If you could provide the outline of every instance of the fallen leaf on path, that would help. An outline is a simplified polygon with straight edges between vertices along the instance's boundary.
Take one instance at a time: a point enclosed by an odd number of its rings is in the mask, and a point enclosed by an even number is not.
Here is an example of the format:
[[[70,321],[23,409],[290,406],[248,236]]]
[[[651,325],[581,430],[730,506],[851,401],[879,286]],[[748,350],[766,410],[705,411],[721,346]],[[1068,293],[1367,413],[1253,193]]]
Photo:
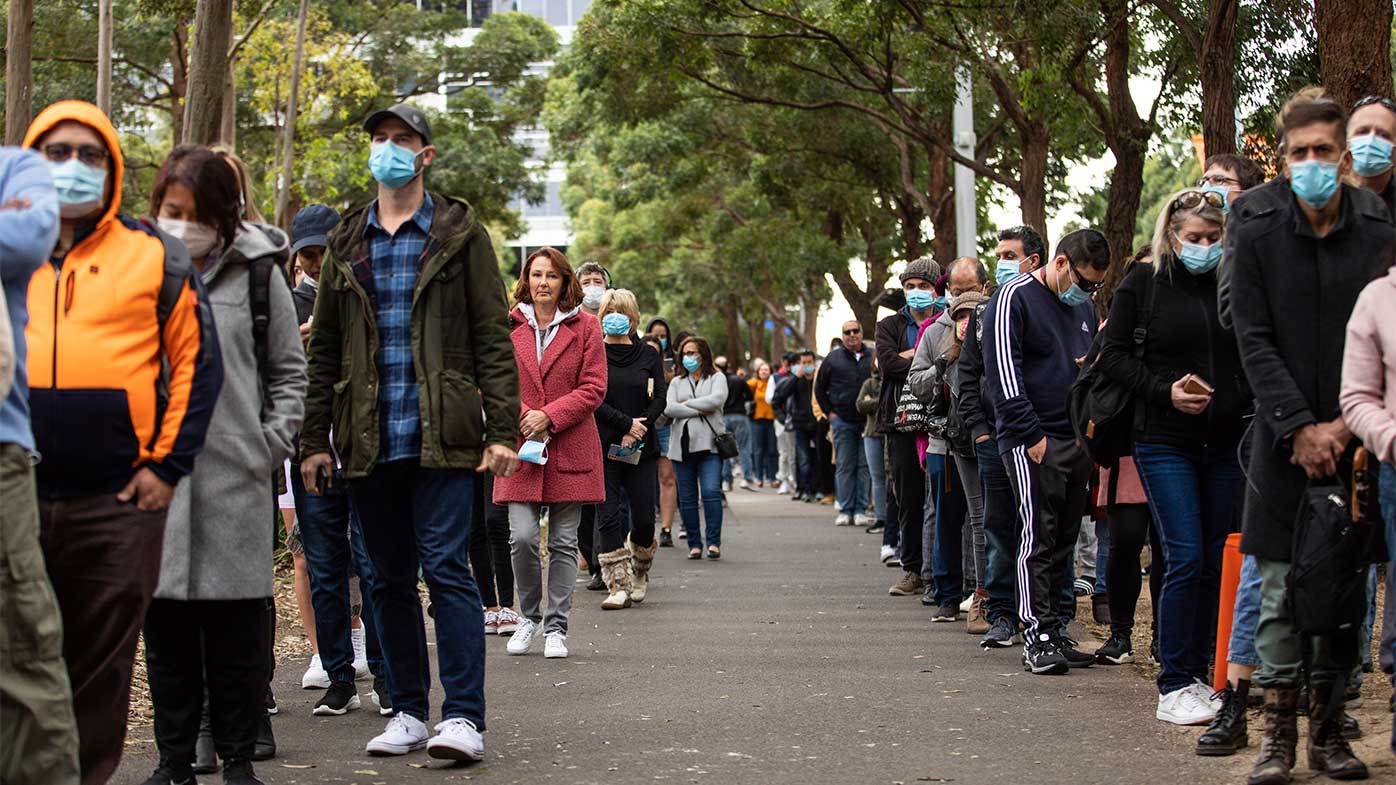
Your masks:
[[[372,770],[366,770],[357,770],[353,773],[358,774],[373,776],[379,775],[379,772]]]
[[[282,768],[295,769],[311,769],[316,768],[316,764],[281,764]]]

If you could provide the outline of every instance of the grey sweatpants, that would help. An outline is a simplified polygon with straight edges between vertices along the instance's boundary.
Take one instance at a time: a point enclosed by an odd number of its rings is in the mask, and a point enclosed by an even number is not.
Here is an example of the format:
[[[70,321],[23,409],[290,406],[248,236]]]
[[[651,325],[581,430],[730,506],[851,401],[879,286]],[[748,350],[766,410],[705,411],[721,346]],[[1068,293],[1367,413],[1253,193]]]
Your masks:
[[[510,502],[508,506],[511,558],[522,615],[535,623],[542,624],[544,633],[555,632],[566,633],[578,569],[578,531],[582,510],[581,503],[550,504],[549,511],[547,590],[547,614],[545,619],[542,609],[544,580],[540,551],[540,516],[543,505],[530,503]]]

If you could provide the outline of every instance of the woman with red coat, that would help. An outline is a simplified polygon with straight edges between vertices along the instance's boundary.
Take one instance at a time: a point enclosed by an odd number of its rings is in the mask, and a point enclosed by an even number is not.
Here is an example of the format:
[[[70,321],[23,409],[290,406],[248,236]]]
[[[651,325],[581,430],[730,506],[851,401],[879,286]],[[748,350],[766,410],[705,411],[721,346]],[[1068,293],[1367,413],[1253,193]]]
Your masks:
[[[545,247],[529,256],[513,293],[517,305],[510,314],[520,389],[520,468],[513,476],[495,478],[494,503],[508,506],[512,563],[524,618],[507,645],[508,654],[525,655],[540,632],[545,638],[544,657],[567,658],[566,633],[578,566],[578,530],[583,505],[605,501],[603,465],[594,413],[604,398],[607,384],[606,354],[598,320],[581,310],[582,290],[564,253]],[[547,615],[542,612],[543,577],[540,556],[540,519],[544,507],[549,509]]]

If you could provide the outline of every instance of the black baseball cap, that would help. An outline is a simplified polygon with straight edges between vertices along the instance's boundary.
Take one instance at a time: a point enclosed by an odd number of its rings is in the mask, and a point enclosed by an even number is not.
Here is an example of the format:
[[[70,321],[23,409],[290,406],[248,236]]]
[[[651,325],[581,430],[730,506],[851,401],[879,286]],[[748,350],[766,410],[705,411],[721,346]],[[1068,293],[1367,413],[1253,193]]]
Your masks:
[[[291,251],[293,255],[303,248],[313,246],[327,246],[327,235],[341,220],[339,214],[333,209],[325,205],[313,204],[300,209],[292,220],[291,230],[292,246]]]
[[[372,134],[378,125],[386,119],[394,118],[400,120],[421,136],[425,145],[432,145],[432,140],[430,127],[425,114],[417,107],[404,103],[400,103],[387,109],[376,112],[368,118],[363,127],[366,132]]]

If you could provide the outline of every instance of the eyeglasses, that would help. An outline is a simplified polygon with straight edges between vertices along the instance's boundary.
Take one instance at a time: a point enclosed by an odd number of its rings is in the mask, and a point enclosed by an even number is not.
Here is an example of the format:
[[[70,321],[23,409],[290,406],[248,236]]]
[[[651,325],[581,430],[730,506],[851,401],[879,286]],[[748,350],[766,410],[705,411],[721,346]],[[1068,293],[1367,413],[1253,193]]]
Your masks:
[[[862,333],[861,328],[853,328],[855,329],[844,330],[842,334],[847,336],[852,335],[856,335]]]
[[[1375,104],[1379,104],[1396,115],[1396,103],[1384,97],[1371,95],[1361,99],[1353,105],[1352,112],[1363,107]]]
[[[1210,185],[1222,187],[1240,186],[1239,179],[1220,174],[1213,174],[1213,175],[1202,177],[1197,184],[1199,188],[1206,185]]]
[[[42,151],[45,157],[51,162],[60,163],[71,159],[75,154],[81,162],[90,166],[103,166],[110,155],[107,150],[99,146],[91,145],[74,146],[66,143],[51,143],[43,146]]]
[[[1225,207],[1225,199],[1221,194],[1211,191],[1187,190],[1180,194],[1174,201],[1171,208],[1172,210],[1197,208],[1204,203],[1221,210]]]

